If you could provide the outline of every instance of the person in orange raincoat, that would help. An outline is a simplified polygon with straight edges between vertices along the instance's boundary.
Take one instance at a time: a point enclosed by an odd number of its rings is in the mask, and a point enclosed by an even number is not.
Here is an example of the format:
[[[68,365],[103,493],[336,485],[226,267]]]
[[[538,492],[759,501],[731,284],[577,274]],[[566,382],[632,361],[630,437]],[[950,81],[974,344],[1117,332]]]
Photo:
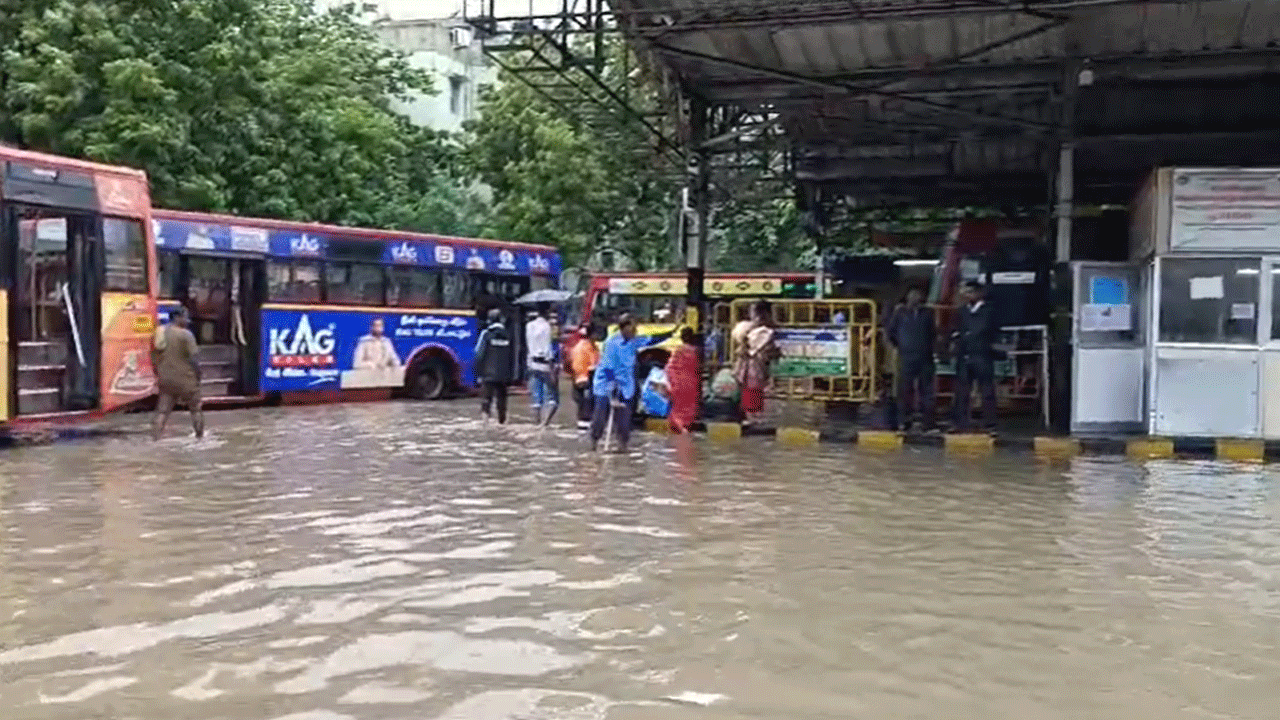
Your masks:
[[[592,391],[592,375],[600,359],[599,343],[603,338],[603,330],[600,325],[593,323],[588,325],[583,337],[571,349],[570,364],[573,375],[574,395],[578,411],[577,426],[580,430],[589,428],[594,406],[594,399]]]
[[[665,368],[671,404],[668,416],[668,423],[672,431],[679,434],[687,433],[693,423],[697,418],[702,391],[701,384],[700,359],[693,329],[686,327],[681,330],[681,344],[672,354]]]

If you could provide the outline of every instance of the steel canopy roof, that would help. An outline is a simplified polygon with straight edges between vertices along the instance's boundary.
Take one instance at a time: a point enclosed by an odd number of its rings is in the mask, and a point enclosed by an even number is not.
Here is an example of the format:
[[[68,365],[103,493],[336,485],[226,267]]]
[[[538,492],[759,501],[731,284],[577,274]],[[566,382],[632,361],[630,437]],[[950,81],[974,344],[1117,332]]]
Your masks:
[[[681,95],[766,115],[785,131],[797,180],[835,187],[866,204],[1044,203],[1059,141],[1075,142],[1077,185],[1084,201],[1127,202],[1141,177],[1155,164],[1249,165],[1280,162],[1280,2],[1237,0],[1146,2],[1128,0],[610,0],[616,22],[634,45]]]

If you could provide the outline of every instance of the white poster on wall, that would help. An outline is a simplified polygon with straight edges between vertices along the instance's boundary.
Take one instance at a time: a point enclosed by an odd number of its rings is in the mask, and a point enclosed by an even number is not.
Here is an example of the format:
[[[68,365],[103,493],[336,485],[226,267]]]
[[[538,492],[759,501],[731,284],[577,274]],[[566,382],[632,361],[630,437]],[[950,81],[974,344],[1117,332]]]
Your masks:
[[[1170,229],[1170,250],[1179,251],[1271,251],[1280,249],[1280,169],[1235,169],[1231,170],[1174,170],[1172,179]]]

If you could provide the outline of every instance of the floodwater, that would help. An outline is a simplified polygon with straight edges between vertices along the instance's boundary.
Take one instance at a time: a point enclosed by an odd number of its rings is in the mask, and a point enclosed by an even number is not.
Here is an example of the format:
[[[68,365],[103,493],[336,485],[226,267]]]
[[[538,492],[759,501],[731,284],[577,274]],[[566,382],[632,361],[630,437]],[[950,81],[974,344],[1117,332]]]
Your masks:
[[[1275,719],[1280,684],[1280,472],[1271,468],[1187,462],[1134,463],[1093,459],[1053,467],[1022,456],[951,460],[930,449],[880,454],[848,448],[784,449],[763,440],[725,446],[639,435],[634,455],[604,458],[584,453],[573,431],[481,427],[470,403],[356,405],[211,414],[208,440],[109,439],[0,453],[0,717],[20,719],[200,720],[717,720],[920,719],[1118,720],[1194,718]]]

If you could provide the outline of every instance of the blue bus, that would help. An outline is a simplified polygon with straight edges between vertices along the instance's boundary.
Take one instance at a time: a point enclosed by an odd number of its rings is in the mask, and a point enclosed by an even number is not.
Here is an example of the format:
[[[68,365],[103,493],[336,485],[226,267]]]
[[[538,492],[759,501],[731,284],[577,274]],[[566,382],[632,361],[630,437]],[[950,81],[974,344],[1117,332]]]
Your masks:
[[[562,260],[554,247],[154,209],[153,214],[158,273],[158,321],[163,323],[178,304],[187,306],[201,351],[203,393],[207,402],[233,404],[274,401],[296,403],[385,399],[396,395],[434,400],[467,391],[473,386],[472,361],[482,313],[493,306],[506,309],[513,327],[523,331],[522,317],[510,302],[528,291],[558,286]]]

